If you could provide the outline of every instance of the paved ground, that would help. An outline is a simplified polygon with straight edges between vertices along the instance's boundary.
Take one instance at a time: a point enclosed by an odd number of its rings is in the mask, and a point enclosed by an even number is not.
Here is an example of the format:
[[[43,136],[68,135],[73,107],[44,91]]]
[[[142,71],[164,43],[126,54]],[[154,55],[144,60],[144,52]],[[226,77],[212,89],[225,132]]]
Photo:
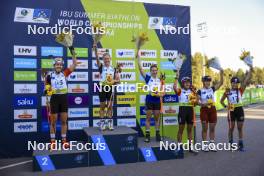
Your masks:
[[[246,108],[245,139],[246,152],[237,152],[219,151],[216,153],[210,152],[208,153],[200,152],[198,156],[188,155],[182,160],[171,160],[152,163],[144,163],[126,164],[103,167],[93,167],[70,169],[44,173],[37,172],[33,174],[30,160],[32,158],[5,159],[0,161],[0,176],[6,176],[13,175],[18,176],[23,175],[27,176],[34,175],[61,175],[68,176],[72,175],[77,176],[81,175],[104,176],[173,176],[177,175],[184,176],[223,176],[221,175],[230,176],[264,176],[264,154],[263,150],[264,142],[264,105],[259,104],[257,105],[253,105]],[[219,117],[217,128],[217,142],[226,142],[227,130],[227,124],[226,117]],[[7,168],[2,168],[5,166],[17,163],[25,161],[27,163]],[[197,130],[198,141],[200,141],[200,137],[201,129],[199,124]],[[225,116],[226,112],[219,112],[219,116]]]

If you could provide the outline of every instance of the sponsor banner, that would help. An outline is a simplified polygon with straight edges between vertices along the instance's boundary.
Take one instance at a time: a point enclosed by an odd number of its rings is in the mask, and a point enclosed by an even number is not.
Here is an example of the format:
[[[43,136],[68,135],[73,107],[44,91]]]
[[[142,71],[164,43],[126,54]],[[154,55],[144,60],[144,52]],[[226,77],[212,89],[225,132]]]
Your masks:
[[[146,125],[146,118],[140,118],[140,126],[141,126],[145,127]],[[151,126],[155,126],[155,119],[153,118],[150,119],[150,124]]]
[[[176,50],[160,50],[160,58],[165,59],[172,58],[176,58],[177,54],[178,56],[178,51]]]
[[[29,56],[36,56],[37,54],[37,47],[35,46],[26,46],[14,45],[14,55],[18,55]]]
[[[166,103],[177,103],[178,101],[178,96],[176,95],[164,95],[163,98],[163,102]]]
[[[79,60],[78,58],[78,64],[76,68],[77,69],[88,69],[88,60]],[[69,68],[73,63],[73,61],[71,60],[67,60],[67,64]]]
[[[96,119],[94,120],[93,121],[93,127],[100,127],[100,119]]]
[[[160,62],[160,66],[161,70],[172,70],[176,69],[175,65],[173,64],[171,63],[173,62],[167,61],[165,62]],[[175,75],[174,76],[175,78]]]
[[[140,50],[139,53],[140,57],[143,58],[157,58],[157,51],[155,50]]]
[[[120,93],[133,92],[131,93],[136,92],[136,84],[120,84],[116,86],[116,92]]]
[[[93,96],[93,105],[100,105],[100,101],[99,96]]]
[[[37,98],[35,97],[23,97],[25,96],[21,97],[15,96],[13,102],[15,107],[35,107],[37,104]]]
[[[167,26],[169,27],[173,26],[175,27],[177,22],[177,18],[175,17],[158,17],[150,16],[149,19],[148,24],[148,28],[151,29],[162,29],[162,28]]]
[[[165,105],[167,106],[163,106],[163,110],[164,114],[170,115],[174,115],[178,114],[179,110],[179,106],[175,106],[177,105],[173,106]]]
[[[140,115],[146,115],[146,110],[145,106],[140,106]]]
[[[117,107],[117,116],[122,116],[120,117],[125,116],[136,116],[136,107]]]
[[[157,64],[157,61],[141,61],[142,70],[143,69],[148,69],[149,70],[151,65],[156,64]]]
[[[74,48],[74,50],[77,56],[76,55],[77,58],[82,57],[88,57],[88,48]],[[69,49],[67,49],[67,55],[68,57],[72,57]]]
[[[123,126],[132,127],[136,127],[137,126],[136,122],[136,118],[128,118],[126,119],[117,119],[117,126]]]
[[[50,20],[51,12],[51,10],[49,9],[37,9],[27,8],[17,7],[15,12],[14,21],[15,22],[33,23],[43,23],[48,24]]]
[[[14,132],[16,133],[31,132],[37,132],[37,122],[15,122],[14,125]]]
[[[55,67],[53,65],[53,61],[55,60],[51,59],[41,59],[41,68],[53,69],[51,68]]]
[[[136,104],[136,95],[118,95],[116,96],[117,102],[117,104]]]
[[[41,56],[48,56],[52,55],[53,56],[57,56],[62,57],[63,55],[63,47],[52,47],[42,46],[41,49]]]
[[[69,95],[68,97],[68,101],[70,106],[73,105],[87,105],[88,107],[88,103],[89,101],[88,96],[73,96]]]
[[[93,110],[93,117],[100,117],[100,113],[99,115],[100,108],[98,107],[94,107]],[[107,110],[105,110],[105,113],[107,113]]]
[[[68,93],[88,93],[88,84],[68,84]]]
[[[133,49],[116,49],[116,58],[135,58],[135,50]]]
[[[33,94],[37,93],[37,84],[14,84],[14,94]]]
[[[106,48],[97,48],[97,53],[99,58],[102,58],[105,53],[108,53],[112,58],[112,49]],[[95,58],[96,56],[95,57],[95,53],[96,52],[92,51],[92,57]]]
[[[68,117],[71,118],[78,118],[85,117],[89,117],[89,108],[69,108],[68,111]]]
[[[146,95],[140,95],[140,104],[145,104],[146,102]]]
[[[117,60],[116,62],[117,64],[121,64],[122,65],[122,69],[135,69],[135,61],[129,60]]]
[[[99,72],[92,72],[92,81],[100,81],[100,79],[101,77]]]
[[[17,109],[19,110],[14,110],[14,119],[17,120],[24,120],[33,119],[37,119],[37,109]]]
[[[47,97],[46,96],[42,96],[41,99],[41,106],[46,106]],[[50,97],[48,97],[48,101],[50,101]]]
[[[33,68],[31,69],[37,68],[37,61],[36,59],[24,58],[14,58],[14,68],[26,68],[24,69],[29,68]]]
[[[68,129],[71,130],[81,130],[85,127],[89,127],[89,120],[72,120],[68,121]]]
[[[88,81],[88,72],[72,72],[68,77],[68,81]]]
[[[177,125],[178,125],[178,118],[176,116],[173,116],[169,117],[163,117],[163,122],[164,126]]]
[[[120,75],[120,80],[123,81],[135,81],[136,79],[136,73],[134,72],[121,72]]]
[[[37,72],[35,71],[14,71],[14,81],[36,81],[37,79]]]

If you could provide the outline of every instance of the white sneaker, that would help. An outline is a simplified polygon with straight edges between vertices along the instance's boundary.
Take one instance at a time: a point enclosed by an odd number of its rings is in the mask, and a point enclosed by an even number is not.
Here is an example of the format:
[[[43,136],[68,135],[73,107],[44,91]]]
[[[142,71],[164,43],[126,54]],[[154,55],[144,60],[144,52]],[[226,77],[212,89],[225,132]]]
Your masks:
[[[210,142],[208,147],[210,151],[217,152],[216,146],[214,142]]]
[[[112,119],[108,119],[107,123],[108,127],[109,130],[112,131],[114,130],[113,124],[113,120]]]
[[[102,119],[100,121],[100,129],[101,131],[105,131],[106,130],[106,126],[105,121],[106,120]]]
[[[202,149],[204,152],[209,152],[209,146],[208,145],[204,145]]]

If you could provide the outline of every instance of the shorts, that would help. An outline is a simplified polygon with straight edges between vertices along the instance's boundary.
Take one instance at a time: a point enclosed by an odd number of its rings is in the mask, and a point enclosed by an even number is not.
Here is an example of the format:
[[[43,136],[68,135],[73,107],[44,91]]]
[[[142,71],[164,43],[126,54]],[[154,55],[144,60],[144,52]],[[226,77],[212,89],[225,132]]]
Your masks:
[[[184,125],[185,123],[189,124],[193,124],[193,107],[187,106],[180,106],[179,108],[178,121],[180,125]]]
[[[112,89],[112,88],[108,90],[110,91],[104,92],[106,91],[99,92],[99,98],[100,102],[103,102],[110,101],[111,97],[113,92],[112,93]],[[104,86],[102,89],[104,90]]]
[[[244,122],[244,111],[243,107],[237,107],[233,110],[235,111],[230,111],[230,113],[231,121]]]
[[[217,114],[216,107],[214,106],[210,107],[212,108],[205,107],[201,107],[200,112],[200,118],[202,122],[211,123],[216,123],[217,121]]]
[[[67,94],[54,94],[51,96],[50,103],[51,114],[55,114],[59,113],[68,112],[68,103]]]
[[[161,108],[161,106],[159,102],[146,102],[146,110],[160,110]]]

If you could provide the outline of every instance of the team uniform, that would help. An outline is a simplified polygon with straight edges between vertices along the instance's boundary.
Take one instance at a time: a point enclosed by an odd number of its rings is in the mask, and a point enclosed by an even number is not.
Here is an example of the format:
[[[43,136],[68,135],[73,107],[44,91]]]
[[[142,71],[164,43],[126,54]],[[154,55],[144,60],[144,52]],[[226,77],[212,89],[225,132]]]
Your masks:
[[[51,94],[50,105],[51,113],[54,114],[65,112],[68,112],[68,105],[67,94],[68,90],[67,83],[67,78],[71,73],[71,72],[68,68],[63,71],[64,72],[57,73],[54,71],[48,73],[46,80],[46,84],[50,84],[53,92],[52,96]]]
[[[230,109],[230,115],[231,121],[235,121],[242,122],[244,121],[244,112],[242,100],[242,97],[244,90],[241,88],[237,89],[232,89],[229,91],[225,93],[228,99],[229,105],[230,107],[234,107]]]
[[[160,102],[160,98],[159,96],[155,96],[151,95],[151,90],[150,92],[147,96],[146,94],[146,102],[145,107],[146,105],[146,110],[160,110],[161,107]],[[159,91],[159,89],[161,85],[161,80],[158,78],[154,78],[148,75],[146,75],[145,79],[145,83],[150,87],[148,88],[154,89],[155,86]]]
[[[113,80],[115,76],[116,72],[114,68],[111,66],[107,67],[102,64],[101,64],[99,68],[100,76],[100,84],[104,85],[102,87],[102,89],[103,91],[100,91],[99,94],[99,98],[100,102],[103,102],[110,101],[112,93],[112,88],[111,86],[107,86],[108,89],[109,87],[109,91],[104,91],[104,86],[105,86],[104,83],[107,79],[109,77]],[[107,88],[106,90],[108,90]]]
[[[200,112],[200,117],[202,122],[212,123],[216,123],[217,121],[217,113],[215,105],[210,106],[212,107],[201,107]],[[212,100],[213,103],[215,103],[215,98],[214,94],[215,92],[215,88],[213,87],[211,87],[207,89],[205,88],[201,88],[203,89],[198,90],[198,92],[197,92],[200,97],[201,104],[208,103],[208,100]]]
[[[180,125],[184,125],[185,123],[189,124],[193,124],[193,106],[189,101],[189,96],[192,92],[192,90],[190,89],[187,90],[183,89],[178,89],[176,93],[178,95],[179,101],[179,106],[178,121]]]

